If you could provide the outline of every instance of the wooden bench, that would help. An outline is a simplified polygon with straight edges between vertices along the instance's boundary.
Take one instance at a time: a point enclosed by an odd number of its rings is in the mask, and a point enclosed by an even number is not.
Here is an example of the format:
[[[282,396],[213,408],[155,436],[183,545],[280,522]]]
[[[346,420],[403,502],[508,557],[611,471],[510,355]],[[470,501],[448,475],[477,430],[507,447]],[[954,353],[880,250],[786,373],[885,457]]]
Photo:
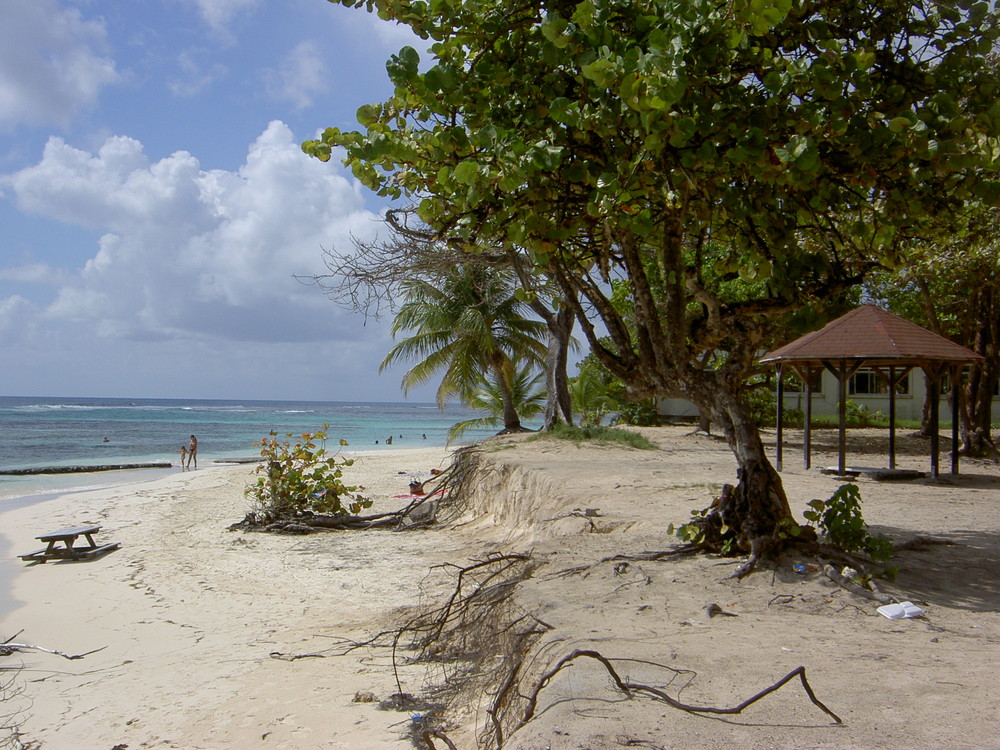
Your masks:
[[[83,560],[92,559],[118,548],[120,543],[116,542],[99,545],[93,540],[93,535],[100,530],[100,526],[94,525],[89,526],[69,527],[35,537],[48,545],[45,548],[19,556],[23,561],[43,563],[49,560]],[[76,540],[81,536],[85,537],[87,546],[76,546]]]

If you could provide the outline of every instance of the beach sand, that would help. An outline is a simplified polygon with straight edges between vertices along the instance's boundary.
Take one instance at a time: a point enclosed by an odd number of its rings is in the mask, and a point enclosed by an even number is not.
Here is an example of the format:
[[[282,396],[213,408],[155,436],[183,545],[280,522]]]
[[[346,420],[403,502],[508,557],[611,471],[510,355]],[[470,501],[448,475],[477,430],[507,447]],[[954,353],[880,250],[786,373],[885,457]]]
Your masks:
[[[11,554],[31,551],[36,533],[83,522],[101,523],[100,540],[121,541],[121,549],[93,562],[23,565],[13,580],[13,595],[23,604],[0,623],[1,636],[74,654],[99,650],[75,661],[33,651],[19,654],[22,695],[4,703],[20,710],[25,740],[40,740],[45,748],[407,748],[410,712],[385,711],[354,696],[368,691],[381,700],[398,691],[388,652],[367,647],[339,656],[345,638],[359,640],[400,623],[402,613],[436,605],[453,589],[444,564],[467,564],[489,553],[528,553],[538,567],[517,589],[515,607],[546,625],[525,662],[520,689],[526,695],[546,669],[574,649],[592,649],[615,659],[626,679],[658,686],[691,705],[733,706],[803,665],[816,696],[845,721],[839,726],[808,700],[796,680],[734,717],[697,717],[640,695],[626,701],[595,662],[576,662],[540,690],[534,718],[508,739],[505,748],[902,748],[1000,746],[1000,707],[992,668],[1000,656],[1000,469],[991,463],[964,460],[961,475],[899,483],[859,479],[867,523],[900,542],[924,534],[953,542],[898,554],[899,576],[882,590],[923,607],[925,617],[893,621],[876,614],[877,603],[849,594],[816,572],[795,573],[792,564],[817,562],[791,555],[740,581],[730,580],[733,560],[704,556],[622,563],[605,558],[670,548],[666,524],[683,522],[735,477],[735,461],[723,442],[682,427],[643,429],[661,448],[656,451],[517,438],[484,445],[475,487],[460,517],[445,527],[406,532],[333,532],[300,537],[227,531],[250,508],[242,493],[251,473],[247,466],[188,472],[150,483],[76,495],[13,510],[0,517]],[[433,449],[366,456],[345,478],[367,486],[379,509],[400,507],[410,475],[448,465],[448,452]],[[803,468],[789,446],[782,475],[793,509],[800,518],[809,498],[829,498],[841,481]],[[463,695],[468,710],[456,713],[447,733],[461,750],[476,747],[489,694]],[[866,430],[850,433],[850,463],[885,466],[885,434]],[[900,468],[927,469],[926,441],[900,438]],[[401,670],[404,692],[421,693],[446,667],[434,671]],[[833,465],[834,433],[819,433],[814,466]],[[692,672],[674,678],[650,662]],[[708,616],[706,608],[714,603],[733,616]]]

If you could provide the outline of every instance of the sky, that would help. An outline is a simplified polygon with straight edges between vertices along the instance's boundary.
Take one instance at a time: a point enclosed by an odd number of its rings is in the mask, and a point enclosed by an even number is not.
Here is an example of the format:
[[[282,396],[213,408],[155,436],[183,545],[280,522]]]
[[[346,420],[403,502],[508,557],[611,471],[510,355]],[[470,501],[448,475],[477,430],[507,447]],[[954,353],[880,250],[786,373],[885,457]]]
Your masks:
[[[402,401],[402,366],[379,374],[379,364],[391,346],[390,320],[370,321],[337,306],[317,286],[302,281],[325,272],[324,252],[350,250],[353,237],[367,241],[378,235],[385,203],[359,185],[336,158],[325,164],[303,155],[299,145],[327,127],[356,128],[357,107],[391,95],[384,62],[404,45],[420,46],[407,29],[323,0],[0,0],[0,395],[378,401]],[[410,391],[407,401],[432,401],[435,384]]]

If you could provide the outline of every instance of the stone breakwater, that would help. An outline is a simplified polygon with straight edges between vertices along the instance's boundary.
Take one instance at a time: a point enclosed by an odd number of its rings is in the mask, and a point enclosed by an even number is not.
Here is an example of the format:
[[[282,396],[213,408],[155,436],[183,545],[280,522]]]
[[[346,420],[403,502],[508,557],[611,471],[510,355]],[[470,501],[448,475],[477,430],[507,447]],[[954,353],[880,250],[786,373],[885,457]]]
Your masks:
[[[109,471],[154,468],[170,468],[174,465],[169,462],[146,462],[142,463],[108,464],[98,465],[81,465],[41,467],[18,469],[0,469],[0,475],[29,475],[52,474],[81,473],[87,473]]]

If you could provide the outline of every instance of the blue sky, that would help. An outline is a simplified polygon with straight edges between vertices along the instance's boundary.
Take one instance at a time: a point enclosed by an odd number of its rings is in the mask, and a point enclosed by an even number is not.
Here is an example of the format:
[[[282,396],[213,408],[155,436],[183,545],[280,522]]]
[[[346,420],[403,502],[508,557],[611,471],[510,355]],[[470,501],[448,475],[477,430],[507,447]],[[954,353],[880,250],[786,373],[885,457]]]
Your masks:
[[[327,126],[354,127],[357,107],[389,96],[385,59],[415,39],[405,29],[322,0],[0,0],[0,395],[343,400],[401,400],[401,368],[378,375],[378,364],[391,345],[387,321],[373,323],[339,309],[317,289],[294,278],[324,273],[323,250],[351,248],[351,236],[367,239],[379,232],[380,201],[359,186],[336,159],[326,164],[304,157],[298,145]],[[433,400],[433,386],[410,393],[410,400]]]

